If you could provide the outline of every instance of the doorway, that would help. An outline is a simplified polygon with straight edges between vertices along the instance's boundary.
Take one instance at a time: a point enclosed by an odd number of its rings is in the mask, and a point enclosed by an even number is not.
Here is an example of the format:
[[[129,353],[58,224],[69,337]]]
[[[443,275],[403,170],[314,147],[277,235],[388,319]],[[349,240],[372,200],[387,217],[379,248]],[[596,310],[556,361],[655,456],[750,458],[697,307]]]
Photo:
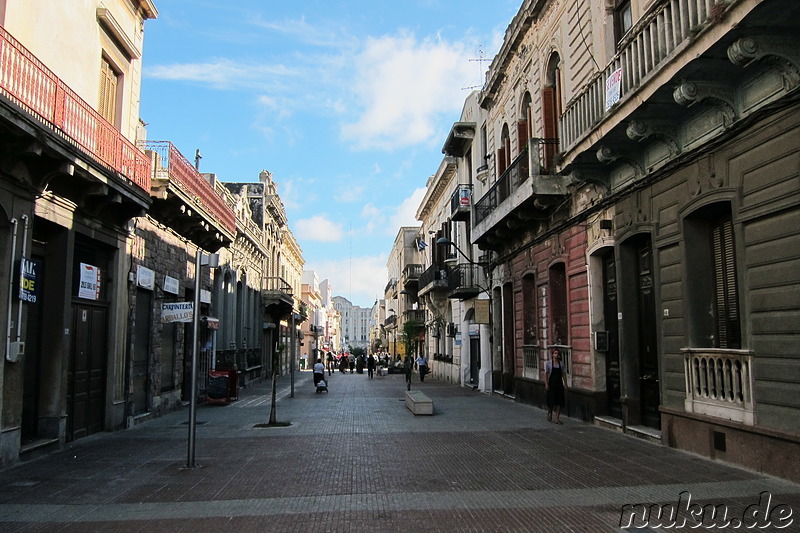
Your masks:
[[[642,423],[648,427],[660,428],[660,415],[659,408],[660,400],[656,320],[656,308],[652,259],[652,249],[649,239],[637,248],[637,264],[638,322],[639,328],[638,335],[640,404]]]
[[[608,340],[606,355],[606,380],[607,408],[609,415],[622,419],[621,392],[621,384],[619,345],[619,333],[616,270],[616,264],[613,249],[602,258],[603,266],[603,321]]]
[[[69,365],[67,391],[67,429],[66,440],[71,441],[101,431],[103,427],[104,417],[108,320],[106,308],[79,304],[72,305],[72,341]]]

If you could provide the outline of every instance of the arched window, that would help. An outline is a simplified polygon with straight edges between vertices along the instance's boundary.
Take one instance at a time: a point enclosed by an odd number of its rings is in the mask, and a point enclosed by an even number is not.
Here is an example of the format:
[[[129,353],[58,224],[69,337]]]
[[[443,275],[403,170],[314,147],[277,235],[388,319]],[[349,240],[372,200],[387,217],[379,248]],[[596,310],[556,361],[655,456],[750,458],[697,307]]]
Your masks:
[[[504,124],[501,132],[500,147],[497,153],[497,176],[500,177],[510,165],[511,161],[511,147],[509,129],[508,124]]]
[[[523,97],[520,109],[520,116],[517,124],[518,144],[518,153],[523,153],[528,146],[528,142],[532,134],[532,116],[531,112],[532,98],[529,92],[526,91]]]
[[[553,168],[555,155],[558,151],[558,120],[561,114],[561,82],[560,59],[558,53],[553,53],[550,57],[545,75],[545,84],[542,90],[542,103],[543,135],[545,139],[544,150],[544,169],[548,170]]]

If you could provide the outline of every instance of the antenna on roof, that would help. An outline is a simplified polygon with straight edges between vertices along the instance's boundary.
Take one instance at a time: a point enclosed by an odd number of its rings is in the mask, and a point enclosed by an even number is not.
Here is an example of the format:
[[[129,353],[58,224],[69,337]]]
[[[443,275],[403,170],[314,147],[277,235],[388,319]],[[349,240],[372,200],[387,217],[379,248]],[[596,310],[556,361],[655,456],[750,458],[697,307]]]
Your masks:
[[[484,62],[490,62],[491,60],[484,57],[485,54],[482,45],[478,45],[478,53],[479,57],[467,60],[470,62],[475,62],[479,64],[479,76],[483,76],[484,72],[480,65]],[[462,87],[462,90],[469,90],[481,88],[484,86],[482,85],[471,85],[473,86]]]

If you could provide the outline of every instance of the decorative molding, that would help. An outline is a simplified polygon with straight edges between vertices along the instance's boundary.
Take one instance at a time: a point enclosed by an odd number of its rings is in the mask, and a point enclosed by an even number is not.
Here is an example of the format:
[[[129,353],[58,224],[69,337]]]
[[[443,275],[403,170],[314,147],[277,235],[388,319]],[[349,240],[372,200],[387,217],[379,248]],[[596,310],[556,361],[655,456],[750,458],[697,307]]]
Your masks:
[[[632,140],[639,142],[650,139],[655,139],[665,144],[668,148],[672,157],[679,155],[681,151],[680,147],[677,141],[677,129],[673,123],[661,123],[650,121],[632,120],[626,129],[627,136]]]
[[[673,97],[676,102],[682,106],[689,107],[698,103],[702,103],[707,104],[717,109],[721,112],[723,119],[723,123],[726,128],[730,128],[737,118],[735,103],[735,95],[733,90],[728,86],[723,84],[700,81],[682,81],[675,89],[673,93]]]
[[[753,36],[742,37],[729,46],[727,52],[729,60],[736,65],[744,68],[758,61],[762,61],[774,67],[780,72],[784,82],[785,90],[790,91],[800,86],[800,41],[795,37],[791,37],[772,35],[757,35]]]

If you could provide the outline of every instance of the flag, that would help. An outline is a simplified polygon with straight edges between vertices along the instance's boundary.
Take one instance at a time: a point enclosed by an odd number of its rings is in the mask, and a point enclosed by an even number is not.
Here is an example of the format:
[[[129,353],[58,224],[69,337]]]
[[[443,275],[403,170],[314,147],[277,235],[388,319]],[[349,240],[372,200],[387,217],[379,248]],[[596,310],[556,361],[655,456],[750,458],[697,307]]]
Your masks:
[[[423,252],[427,245],[422,238],[417,239],[418,249],[419,252]]]

